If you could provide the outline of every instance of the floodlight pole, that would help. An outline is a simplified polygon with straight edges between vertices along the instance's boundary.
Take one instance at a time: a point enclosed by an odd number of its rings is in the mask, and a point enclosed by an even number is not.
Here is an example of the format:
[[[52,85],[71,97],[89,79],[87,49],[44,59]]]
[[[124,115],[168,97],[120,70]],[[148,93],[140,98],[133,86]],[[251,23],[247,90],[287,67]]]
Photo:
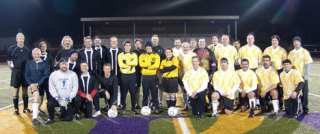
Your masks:
[[[136,36],[136,24],[134,20],[133,25],[133,37],[135,40]]]
[[[82,29],[83,39],[85,36],[85,23],[83,21],[82,25]]]
[[[235,20],[235,40],[237,40],[237,20]]]
[[[187,25],[185,21],[184,22],[184,37],[186,41],[187,31]]]

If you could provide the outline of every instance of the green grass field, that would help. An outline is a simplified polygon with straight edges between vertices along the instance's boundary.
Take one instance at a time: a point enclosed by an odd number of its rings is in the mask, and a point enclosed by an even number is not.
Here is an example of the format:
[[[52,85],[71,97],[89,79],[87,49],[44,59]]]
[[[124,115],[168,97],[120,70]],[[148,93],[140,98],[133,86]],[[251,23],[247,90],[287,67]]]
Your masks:
[[[71,122],[58,121],[51,125],[44,125],[37,127],[33,127],[34,131],[40,133],[104,133],[98,129],[105,128],[105,133],[108,133],[112,128],[120,130],[109,132],[112,133],[126,133],[126,129],[131,130],[138,130],[146,127],[147,133],[163,133],[167,134],[176,133],[181,133],[175,124],[179,118],[171,118],[166,115],[166,110],[159,115],[153,115],[150,117],[141,117],[134,115],[129,111],[121,118],[111,119],[106,117],[105,115],[99,118],[93,119],[84,119],[79,121],[75,120]],[[256,116],[255,119],[248,119],[246,113],[236,113],[235,115],[227,116],[223,115],[214,119],[207,117],[203,120],[198,120],[191,115],[191,111],[184,113],[191,118],[184,118],[186,121],[188,126],[192,126],[191,133],[210,133],[214,132],[218,133],[222,133],[226,132],[231,133],[279,133],[283,134],[296,133],[320,133],[320,129],[311,126],[296,119],[282,118],[277,118],[275,119],[262,116]],[[320,62],[314,62],[312,66],[311,74],[309,82],[309,101],[310,113],[313,113],[308,117],[304,117],[310,121],[309,117],[314,120],[311,124],[313,123],[320,127],[320,116],[316,116],[320,113],[320,105],[319,101],[320,97],[320,91],[319,89],[320,85],[319,81],[320,77]],[[2,109],[12,104],[12,99],[13,89],[9,86],[10,82],[10,69],[6,66],[2,65],[0,68],[0,108]],[[140,126],[140,127],[135,128],[128,127],[122,124],[132,124]],[[41,119],[43,120],[47,119],[47,115],[40,115]],[[128,110],[130,109],[129,99],[127,99]],[[1,111],[8,110],[12,111],[12,107],[10,107]],[[101,104],[103,108],[105,104]],[[143,125],[143,123],[147,123],[147,125]],[[210,113],[206,114],[210,116]],[[143,120],[140,123],[139,120]],[[26,121],[30,121],[30,119]]]

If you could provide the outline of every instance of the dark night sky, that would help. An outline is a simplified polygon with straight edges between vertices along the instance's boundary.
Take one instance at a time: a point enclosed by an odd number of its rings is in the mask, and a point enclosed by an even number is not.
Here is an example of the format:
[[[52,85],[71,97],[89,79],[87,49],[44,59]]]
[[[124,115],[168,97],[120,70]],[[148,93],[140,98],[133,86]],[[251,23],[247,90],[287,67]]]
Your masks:
[[[105,0],[0,0],[0,14],[1,18],[0,25],[0,36],[14,36],[19,28],[28,35],[31,41],[37,40],[39,38],[57,38],[58,42],[64,34],[68,34],[79,40],[82,33],[82,26],[80,22],[80,17],[95,17],[128,16],[160,16],[179,15],[183,16],[192,15],[240,15],[240,19],[239,32],[240,38],[244,38],[247,32],[252,31],[260,34],[269,38],[272,34],[279,34],[285,40],[290,41],[294,35],[298,35],[302,36],[305,43],[314,43],[319,44],[320,40],[317,36],[320,26],[319,10],[320,4],[319,0],[125,0],[115,0],[111,1]]]

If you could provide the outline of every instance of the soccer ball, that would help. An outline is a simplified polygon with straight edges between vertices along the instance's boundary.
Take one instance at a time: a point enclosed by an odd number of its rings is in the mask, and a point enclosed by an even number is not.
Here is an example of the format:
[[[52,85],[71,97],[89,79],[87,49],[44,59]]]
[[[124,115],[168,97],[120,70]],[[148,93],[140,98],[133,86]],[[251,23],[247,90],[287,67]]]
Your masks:
[[[168,110],[168,115],[171,116],[177,116],[178,112],[179,112],[178,108],[174,107],[170,107]]]
[[[146,106],[143,106],[141,110],[141,114],[144,116],[149,116],[151,114],[151,110],[150,107]]]
[[[118,113],[118,111],[111,108],[111,109],[108,110],[108,117],[113,118],[117,117]]]

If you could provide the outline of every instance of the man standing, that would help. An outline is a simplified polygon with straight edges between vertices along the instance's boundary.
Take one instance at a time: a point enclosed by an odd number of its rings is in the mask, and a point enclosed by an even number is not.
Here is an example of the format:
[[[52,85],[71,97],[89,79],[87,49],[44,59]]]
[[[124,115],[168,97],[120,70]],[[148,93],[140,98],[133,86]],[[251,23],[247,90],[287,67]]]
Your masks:
[[[118,46],[118,38],[115,36],[111,36],[110,41],[110,45],[111,45],[109,49],[109,51],[107,51],[107,61],[111,64],[113,76],[114,75],[118,77],[119,84],[120,85],[120,80],[121,82],[120,75],[121,77],[120,72],[120,71],[118,63],[118,54],[122,52],[122,48],[121,50]],[[120,101],[121,95],[120,90],[120,86],[119,86],[118,87],[118,102],[117,100],[119,107],[120,105]]]
[[[135,68],[136,68],[136,82],[135,93],[137,102],[136,107],[136,109],[140,109],[139,100],[140,102],[140,95],[141,79],[142,75],[141,73],[141,69],[139,63],[138,64]],[[140,55],[146,52],[143,48],[142,50],[142,39],[138,38],[137,37],[134,41],[135,45],[135,49],[132,51],[137,55],[138,59]]]
[[[45,90],[43,85],[45,81],[49,76],[49,67],[47,63],[45,62],[40,58],[41,52],[39,48],[36,48],[32,50],[32,54],[33,60],[31,60],[27,61],[25,71],[25,79],[27,84],[33,95],[33,99],[32,108],[33,112],[32,121],[34,125],[40,125],[40,123],[38,119],[37,120],[39,110],[43,100],[40,97],[44,95],[44,90]]]
[[[178,56],[182,51],[181,47],[181,43],[182,43],[180,38],[175,38],[174,41],[174,46],[172,50],[173,50],[173,55],[174,57],[178,57]]]
[[[61,58],[59,62],[59,67],[60,69],[52,73],[49,78],[49,89],[51,96],[53,97],[48,100],[47,107],[49,114],[49,119],[45,120],[45,124],[50,124],[54,122],[54,117],[55,107],[62,107],[61,112],[62,117],[64,121],[72,121],[73,117],[73,112],[71,103],[72,99],[76,96],[78,89],[78,78],[75,72],[69,70],[68,67],[68,59],[66,58]]]
[[[55,59],[56,65],[58,61],[62,58],[69,57],[69,52],[72,50],[73,42],[72,38],[70,36],[66,35],[67,36],[64,36],[61,42],[62,49],[58,51],[56,56]]]
[[[303,92],[302,102],[303,108],[303,112],[304,114],[308,114],[309,110],[308,103],[308,89],[309,91],[308,84],[308,80],[311,69],[311,64],[313,61],[311,57],[309,52],[304,48],[302,47],[301,43],[301,39],[299,36],[295,36],[293,39],[294,50],[290,51],[288,58],[291,62],[292,60],[292,65],[300,72],[304,79],[304,86],[302,90]]]
[[[197,42],[196,38],[191,38],[190,41],[190,50],[193,51],[199,46],[197,46]]]
[[[97,66],[101,68],[97,68],[98,75],[99,73],[101,77],[102,75],[103,77],[103,65],[109,61],[107,61],[107,57],[106,53],[107,49],[103,44],[102,46],[102,42],[101,40],[97,35],[94,39],[94,45],[93,49],[99,54],[100,58],[100,63],[97,64],[101,64]]]
[[[189,95],[192,107],[192,111],[193,115],[197,116],[198,119],[203,119],[203,115],[205,110],[205,97],[207,93],[206,89],[207,89],[208,84],[209,80],[208,74],[206,70],[199,66],[200,62],[199,63],[199,59],[197,56],[193,56],[195,57],[192,57],[192,64],[193,68],[185,73],[185,74],[182,80],[184,84],[187,94]]]
[[[98,51],[92,49],[92,38],[90,36],[84,37],[84,46],[85,48],[79,52],[79,58],[80,62],[87,62],[89,66],[89,72],[92,74],[97,75],[98,71],[101,67],[100,58],[101,60],[100,55]]]
[[[153,52],[152,45],[151,43],[147,43],[146,46],[146,53],[140,55],[139,60],[139,64],[142,69],[141,71],[142,75],[143,96],[143,106],[147,106],[148,104],[148,98],[151,91],[151,100],[153,104],[154,107],[155,105],[155,113],[158,114],[160,113],[160,109],[158,95],[158,81],[157,72],[160,65],[160,57],[157,53]]]
[[[24,45],[25,37],[22,33],[18,33],[16,36],[16,40],[17,44],[8,48],[7,55],[7,62],[9,66],[11,69],[11,79],[10,86],[14,88],[13,100],[14,108],[14,114],[16,115],[20,115],[18,106],[19,98],[19,88],[22,87],[22,95],[24,107],[23,113],[31,113],[31,112],[28,108],[28,96],[27,87],[24,75],[25,67],[27,60],[31,58],[31,51]]]
[[[212,37],[212,44],[208,45],[208,48],[213,52],[215,52],[217,48],[221,47],[222,45],[223,44],[219,43],[219,39],[218,34],[213,34]]]
[[[232,114],[233,110],[233,104],[235,97],[235,93],[238,89],[239,88],[240,80],[237,73],[233,70],[228,68],[228,59],[226,58],[221,58],[220,62],[221,64],[221,69],[214,73],[212,79],[211,83],[213,86],[215,90],[212,94],[212,111],[213,109],[212,117],[214,117],[218,116],[217,109],[219,105],[219,99],[221,104],[222,103],[224,107],[224,112],[229,115]]]
[[[278,35],[273,35],[271,38],[271,40],[272,46],[269,47],[264,50],[263,55],[269,55],[271,58],[271,62],[273,67],[277,70],[279,76],[282,71],[282,61],[283,61],[287,58],[287,54],[286,50],[279,46],[280,38]],[[283,91],[282,86],[281,88],[279,84],[277,87],[277,88],[279,95],[279,104],[281,110],[283,107]]]
[[[243,46],[239,49],[238,56],[240,60],[245,59],[249,60],[250,66],[249,64],[249,68],[255,71],[258,67],[258,66],[262,59],[262,52],[260,48],[255,45],[254,44],[254,35],[252,34],[248,34],[247,37],[247,45]]]
[[[120,68],[121,74],[121,106],[123,113],[126,109],[126,98],[128,91],[130,92],[131,100],[131,110],[134,114],[138,114],[138,113],[135,108],[136,104],[135,88],[136,82],[135,68],[138,64],[138,58],[136,54],[132,52],[131,51],[131,41],[127,40],[123,42],[124,48],[124,52],[121,52],[118,57],[118,63]]]
[[[224,57],[228,59],[228,69],[234,70],[234,65],[236,61],[237,57],[237,50],[233,46],[228,43],[230,43],[229,39],[229,35],[222,35],[222,44],[221,46],[216,48],[214,52],[214,53],[216,57],[217,62],[218,60],[218,68],[219,70],[221,66],[220,65],[219,61]]]

